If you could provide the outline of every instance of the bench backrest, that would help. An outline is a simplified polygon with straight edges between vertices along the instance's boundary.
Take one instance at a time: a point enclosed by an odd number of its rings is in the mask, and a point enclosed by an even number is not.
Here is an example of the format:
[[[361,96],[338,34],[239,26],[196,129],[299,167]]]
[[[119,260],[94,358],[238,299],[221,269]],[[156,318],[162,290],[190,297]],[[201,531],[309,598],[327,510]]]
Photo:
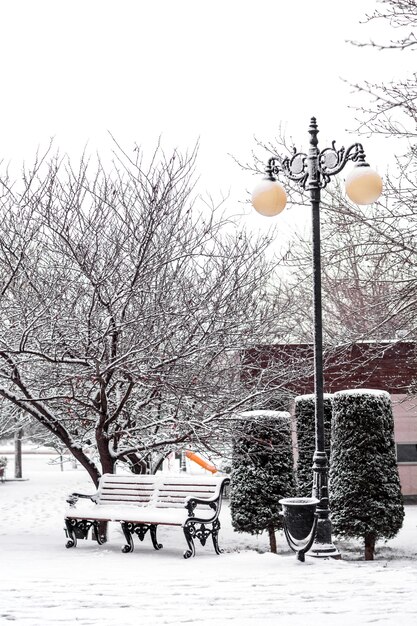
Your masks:
[[[221,477],[160,475],[124,475],[104,474],[100,480],[97,497],[97,503],[101,505],[123,505],[148,506],[160,508],[184,508],[185,500],[189,497],[195,497],[203,499],[210,499],[218,496],[227,477]]]

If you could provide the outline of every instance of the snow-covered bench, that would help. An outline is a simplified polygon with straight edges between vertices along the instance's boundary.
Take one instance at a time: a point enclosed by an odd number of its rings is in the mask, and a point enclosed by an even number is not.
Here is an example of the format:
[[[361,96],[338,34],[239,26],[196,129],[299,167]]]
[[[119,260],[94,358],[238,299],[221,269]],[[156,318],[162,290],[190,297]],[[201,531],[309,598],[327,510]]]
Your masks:
[[[194,539],[198,538],[203,546],[210,535],[217,555],[221,552],[218,545],[218,534],[220,527],[219,517],[224,487],[231,481],[226,477],[150,475],[122,475],[104,474],[100,480],[97,493],[91,496],[77,493],[70,494],[67,501],[70,505],[65,514],[65,522],[67,538],[66,548],[76,547],[77,538],[87,539],[90,528],[97,543],[102,544],[104,540],[100,533],[100,522],[119,521],[128,544],[123,547],[122,552],[132,552],[134,548],[133,537],[134,533],[142,542],[149,529],[153,547],[157,550],[163,547],[158,542],[156,536],[158,525],[182,526],[188,547],[184,554],[184,559],[195,555]]]

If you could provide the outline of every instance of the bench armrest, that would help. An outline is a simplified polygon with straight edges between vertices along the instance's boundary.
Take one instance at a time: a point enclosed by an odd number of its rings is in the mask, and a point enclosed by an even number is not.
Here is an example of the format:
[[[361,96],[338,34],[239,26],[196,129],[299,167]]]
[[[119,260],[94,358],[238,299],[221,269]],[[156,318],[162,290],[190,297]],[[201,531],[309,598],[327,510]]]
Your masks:
[[[216,520],[220,512],[224,487],[230,483],[230,479],[225,479],[222,483],[219,491],[216,496],[208,499],[195,497],[191,496],[185,499],[185,507],[187,508],[189,516],[188,520],[204,523],[205,522],[211,522]],[[206,519],[200,518],[196,518],[194,515],[194,510],[198,504],[208,505],[208,506],[215,511],[212,517]]]
[[[221,495],[222,494],[217,494],[215,497],[211,498],[200,498],[192,496],[188,496],[185,500],[185,506],[187,507],[190,502],[197,504],[207,504],[211,503],[216,502],[218,501]]]
[[[69,503],[70,507],[74,507],[79,498],[85,498],[89,499],[95,503],[96,503],[97,498],[97,494],[90,495],[78,493],[75,492],[67,496],[66,502]]]

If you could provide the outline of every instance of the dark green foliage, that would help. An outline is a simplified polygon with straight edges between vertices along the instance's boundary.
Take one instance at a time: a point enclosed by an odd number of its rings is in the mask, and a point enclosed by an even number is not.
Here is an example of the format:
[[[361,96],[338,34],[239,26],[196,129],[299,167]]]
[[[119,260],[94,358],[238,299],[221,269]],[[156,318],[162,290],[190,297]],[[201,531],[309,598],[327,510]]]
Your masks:
[[[298,495],[303,496],[311,496],[313,484],[313,475],[312,471],[313,459],[315,448],[315,394],[298,396],[295,400],[295,412],[297,435],[298,458],[297,463],[297,473]],[[332,400],[333,396],[330,394],[324,394],[324,423],[325,449],[329,461],[330,455],[330,444],[332,412]]]
[[[239,436],[234,444],[231,495],[230,494],[232,522],[234,529],[240,532],[259,533],[266,529],[272,530],[281,527],[279,498],[295,495],[295,488],[290,417],[289,413],[268,411],[251,411],[244,414],[239,430]]]
[[[365,539],[365,546],[368,538],[376,540],[380,538],[389,539],[395,536],[402,526],[404,511],[395,453],[393,416],[390,398],[386,392],[374,392],[367,390],[358,390],[354,392],[339,392],[334,395],[331,467],[330,472],[330,497],[333,529],[338,535]]]

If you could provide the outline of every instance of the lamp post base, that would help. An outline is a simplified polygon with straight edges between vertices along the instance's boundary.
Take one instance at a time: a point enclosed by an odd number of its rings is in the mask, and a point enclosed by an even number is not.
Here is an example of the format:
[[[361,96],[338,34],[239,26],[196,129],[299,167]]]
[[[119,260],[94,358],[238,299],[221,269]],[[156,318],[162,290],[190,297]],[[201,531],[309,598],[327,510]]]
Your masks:
[[[341,560],[341,555],[337,548],[332,544],[326,544],[314,542],[311,548],[307,554],[307,556],[324,559],[327,558],[331,558],[337,560]]]
[[[318,518],[317,529],[314,541],[307,555],[317,558],[326,558],[341,559],[340,553],[333,543],[332,538],[332,526],[329,518],[329,514],[327,492],[327,487],[322,487],[321,491],[324,496],[317,508]]]

